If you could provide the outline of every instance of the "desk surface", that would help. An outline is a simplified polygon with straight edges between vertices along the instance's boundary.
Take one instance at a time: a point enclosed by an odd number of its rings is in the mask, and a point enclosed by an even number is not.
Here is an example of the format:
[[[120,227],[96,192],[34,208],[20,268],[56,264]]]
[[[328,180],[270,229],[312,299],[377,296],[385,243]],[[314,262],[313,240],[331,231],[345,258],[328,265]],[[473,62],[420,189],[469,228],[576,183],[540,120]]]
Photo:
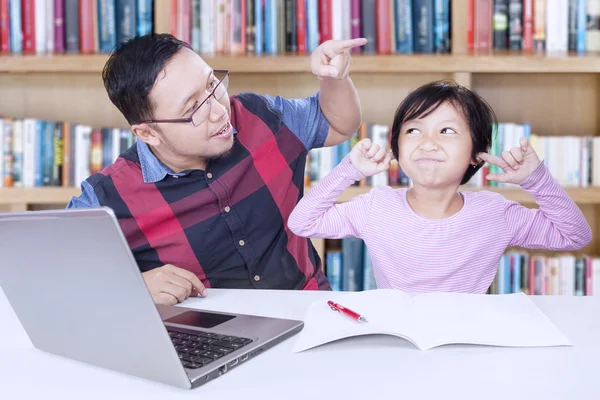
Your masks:
[[[600,351],[600,297],[532,297],[534,301],[574,343],[574,347],[544,348],[504,348],[454,345],[422,352],[399,337],[376,336],[348,339],[297,354],[292,353],[294,337],[204,386],[188,391],[114,372],[41,352],[33,347],[0,289],[0,398],[9,399],[25,398],[98,399],[116,398],[165,399],[187,398],[234,399],[326,399],[383,398],[406,399],[414,398],[457,399],[600,399]],[[325,292],[212,290],[208,298],[187,300],[184,306],[288,318],[302,319],[307,307],[313,300],[329,296]]]

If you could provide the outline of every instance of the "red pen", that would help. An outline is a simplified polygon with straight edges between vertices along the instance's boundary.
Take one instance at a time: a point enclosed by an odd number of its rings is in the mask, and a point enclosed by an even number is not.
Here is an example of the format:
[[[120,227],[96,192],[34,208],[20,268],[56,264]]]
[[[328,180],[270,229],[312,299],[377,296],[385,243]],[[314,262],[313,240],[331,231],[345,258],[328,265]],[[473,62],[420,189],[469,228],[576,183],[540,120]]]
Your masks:
[[[331,309],[337,312],[340,312],[349,317],[359,322],[367,322],[366,318],[359,314],[345,307],[330,300],[327,304],[328,304]]]

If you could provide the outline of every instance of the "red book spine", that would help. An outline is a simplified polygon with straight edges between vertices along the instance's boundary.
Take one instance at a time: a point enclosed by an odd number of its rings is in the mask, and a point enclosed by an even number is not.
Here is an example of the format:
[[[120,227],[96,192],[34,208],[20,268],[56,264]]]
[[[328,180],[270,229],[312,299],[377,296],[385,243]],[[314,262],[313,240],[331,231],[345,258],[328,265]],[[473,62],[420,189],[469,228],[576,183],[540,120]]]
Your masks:
[[[318,9],[320,41],[322,43],[328,40],[332,40],[332,0],[320,0]]]
[[[534,38],[533,40],[534,32],[534,0],[523,0],[523,51],[527,51],[531,52],[533,49]]]
[[[65,51],[65,37],[64,14],[64,0],[54,0],[54,52],[61,53]]]
[[[492,48],[493,39],[492,20],[492,0],[477,0],[475,7],[475,23],[474,30],[475,40],[474,44],[476,50],[483,51],[490,51]]]
[[[475,13],[474,4],[475,0],[468,0],[467,7],[467,18],[466,22],[467,26],[467,48],[470,53],[475,49],[474,31],[475,21]]]
[[[296,5],[296,12],[297,42],[297,54],[306,54],[307,30],[307,25],[305,4],[305,0],[297,0]]]
[[[80,0],[79,15],[80,52],[83,54],[88,54],[93,53],[95,49],[94,42],[94,25],[93,21],[94,15],[93,16],[94,0]]]
[[[5,53],[10,53],[10,42],[9,44],[10,36],[10,29],[9,4],[9,0],[0,0],[0,52]]]
[[[171,0],[170,17],[170,34],[173,36],[178,37],[178,0]]]
[[[23,53],[27,53],[31,54],[36,52],[35,27],[35,0],[22,0],[22,17],[23,49]]]
[[[391,53],[390,13],[390,2],[387,0],[376,0],[376,17],[377,41],[376,39],[377,47],[377,52],[380,54],[387,54]]]

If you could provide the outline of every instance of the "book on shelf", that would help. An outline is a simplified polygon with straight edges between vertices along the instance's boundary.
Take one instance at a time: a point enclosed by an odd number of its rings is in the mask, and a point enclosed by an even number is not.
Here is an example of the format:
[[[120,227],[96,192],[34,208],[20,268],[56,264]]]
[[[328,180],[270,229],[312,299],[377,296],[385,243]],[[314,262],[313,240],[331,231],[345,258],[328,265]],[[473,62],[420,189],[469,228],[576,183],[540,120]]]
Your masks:
[[[592,136],[541,136],[533,133],[529,123],[522,124],[509,122],[502,122],[493,127],[492,145],[489,153],[499,157],[503,151],[518,146],[521,137],[528,138],[533,148],[548,168],[554,179],[564,187],[600,187],[600,138]],[[384,125],[364,122],[352,138],[336,146],[311,150],[308,157],[304,184],[309,187],[330,173],[333,168],[345,157],[359,140],[370,138],[373,142],[389,149],[391,137],[391,127]],[[411,181],[394,160],[388,170],[356,183],[357,186],[411,186]],[[486,163],[471,179],[464,188],[513,187],[516,185],[495,182],[485,179],[486,174],[502,172],[498,167]]]
[[[467,46],[469,51],[484,52],[495,50],[503,50],[555,54],[571,52],[584,53],[588,51],[593,52],[600,50],[600,25],[596,22],[600,16],[600,3],[596,0],[469,0],[467,4]]]
[[[98,128],[87,125],[60,121],[41,120],[32,118],[18,119],[5,118],[0,120],[0,154],[2,158],[0,165],[0,187],[9,187],[28,188],[49,186],[70,187],[79,187],[80,183],[92,174],[98,172],[116,160],[117,157],[135,142],[135,137],[130,130],[106,127]]]
[[[117,44],[138,35],[142,35],[153,32],[153,0],[0,0],[0,54],[41,54],[64,53],[78,54],[107,53],[113,50]]]
[[[578,255],[567,252],[548,254],[541,254],[535,251],[515,248],[506,250],[499,263],[497,273],[489,289],[487,294],[499,294],[524,293],[530,295],[558,295],[579,296],[600,295],[600,257],[582,254]],[[364,242],[357,238],[345,238],[328,242],[329,245],[325,252],[324,261],[324,271],[334,291],[360,291],[376,289],[371,258]]]
[[[272,55],[284,53],[305,54],[312,52],[319,44],[331,39],[349,39],[363,37],[368,38],[368,43],[361,48],[354,48],[354,52],[373,54],[412,53],[450,53],[450,0],[247,0],[219,0],[211,1],[189,0],[170,2],[170,33],[189,44],[193,49],[202,54],[265,54]]]

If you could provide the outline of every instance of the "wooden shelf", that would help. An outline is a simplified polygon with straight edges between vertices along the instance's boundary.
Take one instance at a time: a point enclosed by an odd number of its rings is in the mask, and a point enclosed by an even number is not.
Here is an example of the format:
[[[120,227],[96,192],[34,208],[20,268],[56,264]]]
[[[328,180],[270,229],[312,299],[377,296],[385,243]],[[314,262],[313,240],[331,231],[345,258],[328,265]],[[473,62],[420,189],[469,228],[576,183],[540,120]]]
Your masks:
[[[0,188],[0,205],[23,204],[35,204],[66,205],[73,196],[77,196],[81,194],[80,188],[46,187],[26,189],[20,188]],[[512,200],[525,204],[530,204],[535,202],[532,196],[525,191],[517,187],[513,188],[472,188],[466,187],[460,189],[466,191],[471,191],[488,190],[500,193],[508,199]],[[600,187],[582,188],[574,188],[566,188],[567,192],[576,203],[581,204],[600,204]],[[345,202],[352,198],[369,191],[371,187],[351,187],[343,193],[338,200],[338,202]]]
[[[463,55],[445,54],[383,55],[353,55],[352,73],[447,73],[460,72],[483,73],[593,73],[600,72],[600,55],[594,53],[582,55],[571,54],[563,55],[493,53],[495,54],[467,54]],[[107,54],[79,55],[60,55],[0,55],[0,72],[9,73],[30,73],[34,72],[53,73],[101,73],[108,56]],[[275,56],[235,55],[204,56],[204,58],[214,69],[228,69],[234,73],[295,73],[310,72],[309,55],[279,55]]]
[[[51,204],[66,205],[70,200],[72,196],[77,196],[81,194],[81,190],[77,188],[48,187],[26,189],[22,188],[0,188],[0,205],[21,204]]]

